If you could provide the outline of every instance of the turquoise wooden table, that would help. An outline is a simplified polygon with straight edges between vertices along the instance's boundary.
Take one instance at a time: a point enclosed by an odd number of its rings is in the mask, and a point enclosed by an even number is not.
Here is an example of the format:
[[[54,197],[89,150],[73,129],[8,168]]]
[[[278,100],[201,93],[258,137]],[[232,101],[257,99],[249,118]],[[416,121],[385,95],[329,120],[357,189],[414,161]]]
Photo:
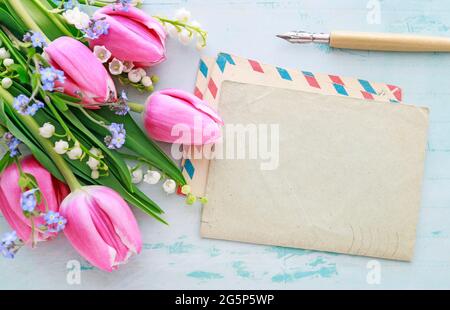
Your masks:
[[[415,33],[450,36],[450,6],[447,0],[405,0],[401,1],[345,0],[334,1],[316,0],[241,0],[145,0],[144,9],[149,13],[171,15],[180,7],[188,8],[210,33],[209,47],[203,52],[212,55],[224,51],[286,67],[362,78],[401,86],[404,91],[404,102],[431,107],[431,119],[423,196],[415,257],[412,263],[398,262],[285,248],[253,245],[201,239],[199,235],[200,206],[185,207],[181,198],[173,196],[166,197],[158,187],[142,186],[143,190],[158,202],[166,211],[170,227],[165,227],[136,211],[145,243],[143,253],[118,271],[110,274],[94,269],[75,252],[63,237],[34,249],[23,249],[13,261],[0,259],[0,289],[276,289],[337,289],[450,288],[450,54],[413,54],[334,50],[318,45],[295,46],[274,38],[275,34],[295,29],[316,31],[345,30]],[[196,48],[186,48],[171,40],[168,45],[168,60],[154,71],[161,76],[160,88],[175,87],[192,91],[199,58]],[[4,219],[0,217],[0,232],[9,230]],[[146,99],[135,94],[134,99],[142,101]]]

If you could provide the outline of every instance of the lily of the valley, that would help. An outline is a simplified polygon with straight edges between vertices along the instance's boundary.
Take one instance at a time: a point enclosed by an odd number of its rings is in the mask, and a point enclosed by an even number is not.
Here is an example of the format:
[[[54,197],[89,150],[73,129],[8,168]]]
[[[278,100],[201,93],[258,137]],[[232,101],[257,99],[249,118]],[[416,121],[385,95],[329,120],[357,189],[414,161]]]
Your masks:
[[[77,141],[71,149],[67,152],[67,156],[72,160],[77,160],[81,158],[83,154],[83,150],[82,150],[78,141]]]
[[[60,141],[55,142],[54,149],[54,151],[58,154],[62,155],[66,153],[69,149],[69,144],[68,142],[63,140],[58,140]]]
[[[176,182],[170,178],[163,183],[163,189],[167,194],[171,194],[175,193],[177,186]]]
[[[161,173],[157,171],[148,170],[146,174],[144,176],[143,181],[148,184],[153,185],[157,184],[160,181],[161,177]]]
[[[1,80],[1,86],[5,89],[7,89],[11,87],[13,83],[14,82],[10,79],[12,78],[6,77]]]
[[[93,50],[94,54],[100,61],[100,62],[105,63],[111,58],[112,53],[103,46],[95,46]]]
[[[124,67],[123,63],[119,60],[116,58],[115,58],[110,62],[109,66],[109,70],[112,75],[119,75],[123,73]]]
[[[54,135],[55,131],[55,126],[48,122],[43,125],[43,126],[39,128],[39,134],[43,137],[49,139],[47,138],[51,138]]]
[[[10,54],[8,50],[7,50],[3,47],[1,48],[0,49],[0,60],[2,60],[6,59],[10,57]]]
[[[62,14],[68,23],[74,25],[77,29],[81,30],[85,29],[89,27],[90,19],[89,15],[81,11],[80,11],[78,7],[73,7],[75,8],[67,10]]]

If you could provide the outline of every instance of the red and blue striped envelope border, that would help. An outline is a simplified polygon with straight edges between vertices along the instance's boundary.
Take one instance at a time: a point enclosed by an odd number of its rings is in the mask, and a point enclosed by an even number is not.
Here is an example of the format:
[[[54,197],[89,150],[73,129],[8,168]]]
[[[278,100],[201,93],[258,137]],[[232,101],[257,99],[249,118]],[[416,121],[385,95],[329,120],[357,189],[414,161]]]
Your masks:
[[[397,103],[402,101],[402,90],[396,86],[384,83],[376,83],[361,79],[320,73],[316,74],[308,71],[298,70],[293,70],[261,63],[255,60],[240,57],[226,53],[220,53],[216,59],[208,57],[201,57],[196,85],[194,92],[196,96],[204,100],[210,105],[217,109],[220,95],[220,89],[223,81],[230,81],[306,91],[328,95],[346,96],[361,99],[381,101],[391,103]],[[193,159],[188,157],[192,150],[184,150],[186,155],[182,162],[182,172],[191,188],[192,193],[198,196],[204,196],[207,182],[209,167],[209,159]],[[202,148],[212,148],[211,144]]]

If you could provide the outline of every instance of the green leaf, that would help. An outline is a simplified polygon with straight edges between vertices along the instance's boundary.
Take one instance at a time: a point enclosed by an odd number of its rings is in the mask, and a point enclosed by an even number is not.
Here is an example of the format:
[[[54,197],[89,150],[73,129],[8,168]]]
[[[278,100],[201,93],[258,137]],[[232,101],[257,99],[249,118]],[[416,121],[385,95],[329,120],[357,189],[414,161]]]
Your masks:
[[[67,163],[71,166],[72,170],[79,179],[83,180],[85,185],[100,185],[110,187],[118,193],[130,204],[138,208],[162,223],[167,224],[167,222],[160,217],[163,212],[159,206],[143,193],[132,183],[131,190],[128,190],[119,179],[112,168],[108,176],[103,176],[96,180],[92,179],[90,176],[91,169],[84,162],[73,160],[69,160],[66,158]],[[86,145],[90,144],[87,138],[83,136],[82,132],[77,131],[71,124],[71,130],[82,144]],[[59,123],[54,126],[60,131]]]
[[[68,110],[68,107],[64,100],[62,100],[59,96],[55,96],[51,95],[52,100],[53,102],[60,111],[64,112]]]
[[[13,83],[11,87],[8,90],[12,96],[16,97],[21,94],[23,94],[29,97],[31,96],[31,92],[25,88],[19,83]]]
[[[3,173],[3,172],[8,166],[14,162],[14,159],[10,156],[10,152],[8,150],[3,156],[0,161],[0,174]]]
[[[26,29],[22,23],[20,22],[4,8],[0,6],[0,23],[10,30],[13,34],[19,37],[21,37],[25,34],[26,30]]]
[[[30,180],[25,176],[20,176],[19,179],[18,183],[19,187],[23,190],[28,187]]]
[[[18,50],[15,49],[11,41],[4,31],[0,28],[0,40],[3,41],[3,42],[5,46],[9,51],[12,56],[19,64],[23,66],[24,69],[27,69],[27,64],[25,60]]]
[[[29,77],[27,71],[22,65],[18,64],[14,64],[9,67],[9,69],[16,71],[19,76],[19,78],[20,82],[25,84],[29,83]]]
[[[35,158],[53,175],[60,180],[64,182],[64,178],[60,173],[58,169],[53,162],[48,156],[41,148],[32,136],[31,132],[27,128],[26,126],[21,123],[19,119],[15,117],[14,113],[10,109],[8,105],[6,105],[1,99],[0,117],[10,132],[18,139],[28,147]]]
[[[92,113],[94,113],[101,117],[108,122],[123,123],[127,132],[127,136],[125,146],[147,160],[154,166],[162,171],[175,181],[180,185],[185,185],[186,181],[180,169],[161,149],[158,145],[147,136],[135,122],[130,115],[123,116],[117,115],[109,109],[104,107],[103,108]],[[84,120],[87,127],[102,135],[106,135],[105,129],[92,123],[87,120]]]
[[[73,113],[72,110],[66,109],[68,110],[60,110],[62,114],[68,122],[72,124],[80,132],[88,138],[90,142],[98,148],[101,149],[105,156],[109,163],[107,163],[111,170],[117,172],[119,178],[124,186],[129,190],[133,190],[131,179],[131,175],[125,162],[122,158],[121,158],[114,152],[107,148],[105,144],[101,141],[80,121],[79,117],[86,117],[86,116]],[[54,99],[54,96],[51,95],[51,98]],[[73,110],[78,110],[78,108],[74,108]]]
[[[81,101],[81,99],[79,98],[73,97],[63,93],[59,93],[60,92],[52,94],[54,95],[52,96],[57,97],[65,101],[73,103],[80,103]]]

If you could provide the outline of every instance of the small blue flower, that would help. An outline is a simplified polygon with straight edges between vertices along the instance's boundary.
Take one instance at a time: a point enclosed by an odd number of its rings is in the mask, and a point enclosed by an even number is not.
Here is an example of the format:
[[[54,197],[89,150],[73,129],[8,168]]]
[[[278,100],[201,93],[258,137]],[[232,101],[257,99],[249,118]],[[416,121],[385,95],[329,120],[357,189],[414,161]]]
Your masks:
[[[65,10],[69,10],[74,8],[75,4],[74,5],[74,0],[65,0],[64,4],[63,6]]]
[[[111,149],[119,149],[125,144],[126,138],[126,131],[123,124],[111,123],[111,124],[108,128],[111,134],[110,136],[105,137],[105,142],[108,148]]]
[[[121,10],[126,12],[129,11],[129,8],[132,2],[132,0],[117,0],[116,2],[117,4],[121,4],[122,7]]]
[[[37,48],[38,47],[42,48],[46,47],[47,43],[46,44],[46,39],[42,33],[33,31],[28,31],[23,37],[23,41],[26,42],[31,42],[33,47]]]
[[[13,107],[21,114],[24,115],[26,115],[26,110],[28,109],[29,99],[28,97],[22,94],[18,96],[14,99]]]
[[[0,253],[4,258],[13,259],[14,257],[14,253],[7,247],[0,243]]]
[[[10,232],[3,234],[2,238],[0,242],[5,246],[10,246],[14,244],[18,239],[16,231],[11,231],[13,232]]]
[[[65,79],[64,72],[60,70],[58,70],[52,67],[48,67],[44,68],[40,68],[39,72],[41,76],[41,81],[43,90],[48,91],[54,91],[55,87],[55,82],[57,81],[61,83],[65,83]]]
[[[10,153],[10,157],[14,157],[20,154],[19,150],[18,148],[21,142],[21,141],[13,136],[10,132],[6,132],[3,136],[3,138],[8,147]]]
[[[127,103],[128,99],[127,94],[124,90],[121,93],[121,95],[118,101],[114,103],[110,106],[111,110],[115,112],[116,115],[124,116],[128,114],[130,110],[130,108]]]
[[[60,216],[61,215],[57,212],[50,211],[45,214],[44,215],[44,219],[47,225],[49,225],[56,224],[58,221]]]
[[[4,257],[9,259],[13,259],[18,250],[19,250],[20,246],[16,231],[14,231],[7,233],[3,234],[2,238],[0,241],[0,254]]]
[[[65,229],[65,227],[67,223],[67,219],[63,218],[65,217],[60,216],[57,223],[57,227],[56,228],[57,232],[59,232]]]
[[[36,113],[39,109],[44,107],[43,103],[39,101],[34,101],[36,102],[31,105],[30,104],[30,98],[22,94],[21,94],[14,99],[13,106],[17,111],[19,114],[32,116],[36,114]]]
[[[22,193],[20,202],[22,210],[26,212],[32,212],[35,210],[37,203],[36,192],[40,189],[35,188]]]
[[[46,220],[47,221],[47,225],[46,225],[48,230],[47,231],[51,233],[58,233],[65,229],[67,222],[66,218],[65,218],[57,213],[53,212],[53,215],[57,215],[54,217],[52,217],[52,219],[48,221]]]
[[[89,27],[88,28],[84,30],[84,35],[86,38],[93,39],[97,39],[101,36],[103,35],[107,35],[109,33],[109,29],[110,25],[105,20],[101,19],[97,20],[92,20]]]

